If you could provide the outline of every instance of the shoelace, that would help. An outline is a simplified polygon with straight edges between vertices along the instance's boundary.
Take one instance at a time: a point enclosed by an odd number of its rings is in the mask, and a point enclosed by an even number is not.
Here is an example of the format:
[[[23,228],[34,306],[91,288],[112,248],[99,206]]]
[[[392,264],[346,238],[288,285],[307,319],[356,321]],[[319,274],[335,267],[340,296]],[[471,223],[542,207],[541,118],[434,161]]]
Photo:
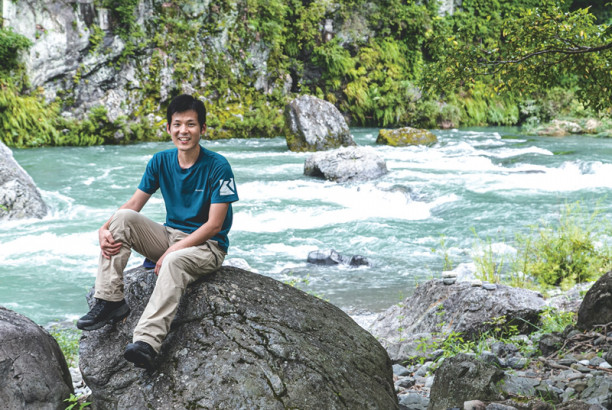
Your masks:
[[[98,301],[94,307],[92,309],[90,313],[94,317],[99,315],[105,307],[106,306],[106,302],[104,301]]]

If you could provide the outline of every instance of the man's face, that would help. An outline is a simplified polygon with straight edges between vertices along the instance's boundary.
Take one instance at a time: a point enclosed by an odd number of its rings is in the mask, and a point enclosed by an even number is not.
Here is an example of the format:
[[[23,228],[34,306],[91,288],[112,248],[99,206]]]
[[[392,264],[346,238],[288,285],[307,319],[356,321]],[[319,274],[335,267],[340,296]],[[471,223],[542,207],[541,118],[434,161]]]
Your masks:
[[[205,124],[201,129],[198,121],[198,117],[195,109],[183,112],[178,112],[173,114],[171,123],[167,125],[167,131],[171,136],[173,142],[180,151],[189,151],[196,148],[199,144],[200,136],[204,135],[206,128]]]

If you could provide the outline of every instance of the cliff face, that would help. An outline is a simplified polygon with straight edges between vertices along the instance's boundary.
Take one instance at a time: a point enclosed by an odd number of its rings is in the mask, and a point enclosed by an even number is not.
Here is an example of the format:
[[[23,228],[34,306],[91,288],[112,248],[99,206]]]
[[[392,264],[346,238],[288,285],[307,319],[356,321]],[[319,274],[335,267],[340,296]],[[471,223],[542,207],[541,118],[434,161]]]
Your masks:
[[[227,54],[228,41],[239,14],[233,9],[221,10],[209,1],[176,3],[153,0],[132,1],[136,6],[126,16],[99,6],[103,2],[92,0],[11,0],[2,2],[4,25],[34,42],[27,55],[23,55],[32,89],[41,87],[48,102],[59,97],[69,115],[81,117],[93,106],[102,105],[107,109],[109,120],[114,121],[119,115],[157,111],[159,104],[178,92],[191,92],[205,88],[211,82],[206,80],[205,70],[211,56],[225,55],[230,71],[248,79],[254,89],[268,93],[275,85],[266,72],[266,62],[270,50],[260,41],[251,41],[243,52],[244,61],[232,61]],[[183,28],[181,20],[199,21],[193,26],[201,31],[176,32]],[[202,30],[205,24],[215,30]],[[285,78],[279,83],[286,89]]]
[[[282,125],[282,106],[297,94],[308,93],[327,99],[362,121],[383,115],[371,111],[379,108],[393,113],[382,117],[399,119],[397,107],[375,105],[379,90],[413,77],[413,64],[421,60],[418,42],[405,40],[405,36],[417,37],[430,28],[431,6],[405,5],[400,17],[385,1],[327,2],[225,0],[221,1],[103,0],[3,0],[2,5],[3,25],[31,40],[33,45],[23,57],[32,89],[41,88],[47,101],[60,100],[64,116],[82,118],[95,106],[104,106],[110,122],[124,116],[128,121],[139,121],[147,115],[151,124],[160,125],[164,118],[154,117],[171,97],[182,92],[195,93],[206,102],[209,113],[209,129],[220,136],[280,136]],[[451,13],[461,0],[445,0],[437,10],[441,13]],[[393,79],[388,79],[377,67],[392,64]],[[387,57],[393,51],[398,57]]]

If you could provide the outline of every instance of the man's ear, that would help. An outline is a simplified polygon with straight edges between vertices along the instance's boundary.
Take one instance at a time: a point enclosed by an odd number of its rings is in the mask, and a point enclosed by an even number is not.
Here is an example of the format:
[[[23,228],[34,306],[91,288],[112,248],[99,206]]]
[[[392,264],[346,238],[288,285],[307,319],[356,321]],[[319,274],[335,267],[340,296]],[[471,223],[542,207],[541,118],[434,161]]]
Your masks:
[[[203,124],[201,128],[201,132],[200,135],[203,136],[205,135],[207,127],[206,128],[206,124]]]
[[[170,125],[171,124],[167,123],[166,130],[168,134],[171,134],[170,129]]]

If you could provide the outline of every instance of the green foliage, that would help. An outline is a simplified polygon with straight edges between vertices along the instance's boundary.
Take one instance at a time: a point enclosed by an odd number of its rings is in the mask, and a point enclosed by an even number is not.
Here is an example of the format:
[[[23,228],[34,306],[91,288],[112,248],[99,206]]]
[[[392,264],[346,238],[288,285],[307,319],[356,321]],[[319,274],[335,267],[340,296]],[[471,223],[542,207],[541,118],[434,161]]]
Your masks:
[[[473,259],[476,266],[476,273],[475,275],[478,279],[492,283],[500,283],[502,279],[502,273],[504,265],[504,256],[494,252],[492,240],[488,236],[484,241],[479,237],[474,228],[471,229],[476,238],[477,242],[477,248],[473,255]]]
[[[609,93],[612,88],[610,65],[612,58],[612,30],[605,24],[595,25],[595,17],[587,8],[568,12],[562,1],[548,0],[542,2],[519,1],[510,7],[491,7],[488,14],[473,13],[472,19],[462,13],[445,20],[438,35],[431,45],[437,54],[438,60],[434,65],[428,80],[432,88],[447,92],[449,87],[470,88],[480,83],[489,84],[494,92],[514,95],[526,95],[562,85],[574,84],[578,96],[586,104],[599,109],[610,107]],[[477,1],[463,3],[467,14],[471,7],[483,12]]]
[[[29,39],[19,34],[13,32],[12,28],[0,28],[0,61],[3,61],[0,65],[0,79],[7,78],[13,70],[20,69],[20,64],[18,59],[20,52],[28,49],[33,44]]]
[[[55,104],[46,104],[41,94],[20,94],[16,86],[10,82],[0,81],[0,137],[6,145],[22,148],[27,147],[34,147],[53,144],[60,134],[57,127],[57,120],[59,113],[59,107]]]
[[[575,312],[559,310],[551,307],[545,307],[540,314],[539,333],[546,334],[555,332],[560,333],[569,325],[575,325],[576,319],[576,314]]]
[[[92,403],[90,402],[86,402],[80,403],[79,401],[79,397],[74,395],[75,394],[71,394],[69,398],[64,400],[67,404],[67,406],[65,410],[72,410],[76,409],[81,410],[88,407]]]
[[[69,367],[74,367],[78,366],[79,344],[79,340],[82,332],[76,328],[70,327],[63,327],[59,325],[53,325],[50,329],[50,334],[57,342],[66,360]]]
[[[557,226],[546,223],[533,226],[530,235],[519,235],[517,238],[519,246],[526,250],[522,253],[524,269],[543,287],[559,286],[566,289],[578,283],[595,280],[612,268],[612,246],[606,243],[602,236],[602,232],[597,228],[607,225],[607,221],[600,221],[599,213],[595,211],[590,215],[584,215],[581,205],[577,203],[572,205],[566,205],[562,211]]]

